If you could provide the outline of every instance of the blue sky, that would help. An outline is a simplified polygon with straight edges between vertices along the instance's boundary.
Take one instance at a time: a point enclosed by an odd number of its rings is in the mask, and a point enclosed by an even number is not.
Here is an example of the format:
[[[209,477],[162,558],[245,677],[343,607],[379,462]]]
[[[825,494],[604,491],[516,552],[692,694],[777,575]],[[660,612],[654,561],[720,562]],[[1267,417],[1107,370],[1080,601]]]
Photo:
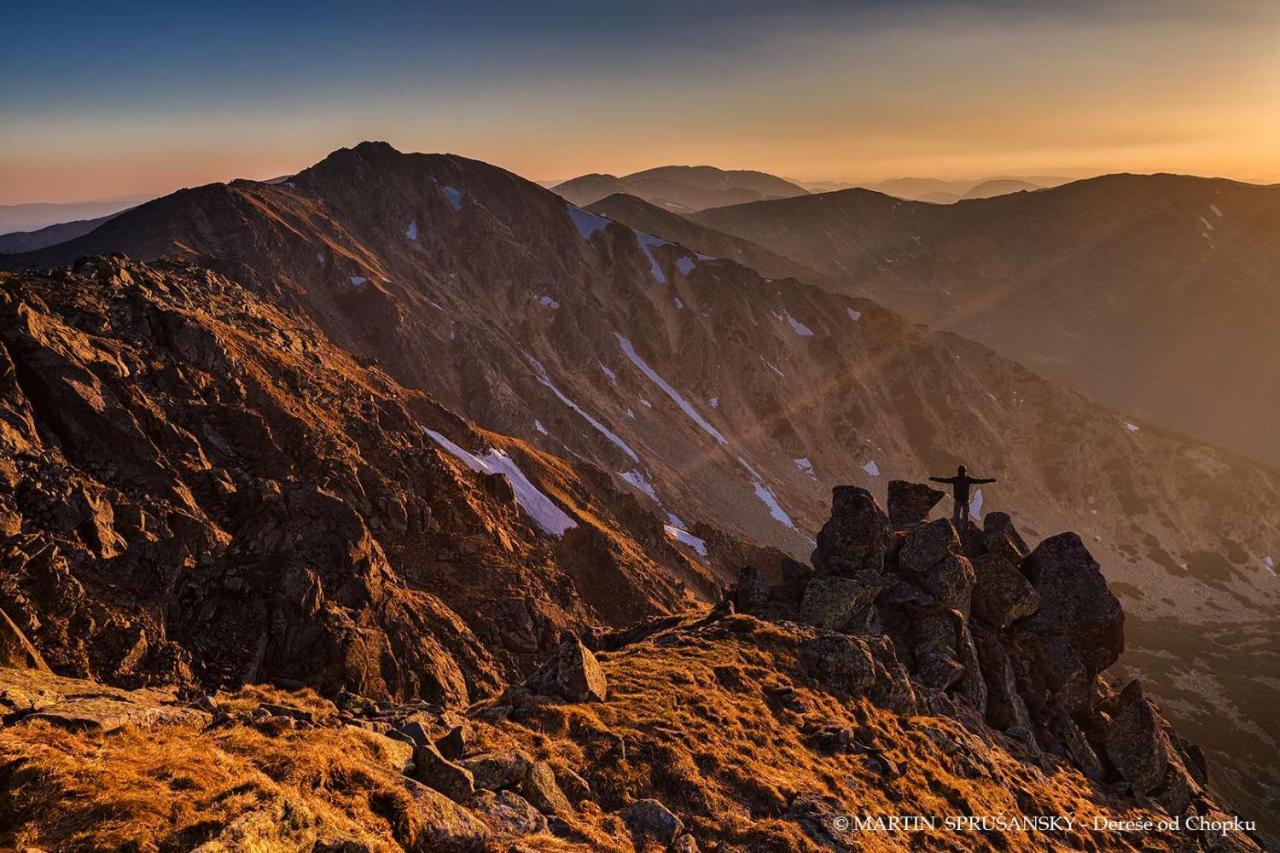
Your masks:
[[[0,204],[145,193],[234,176],[262,177],[296,170],[339,146],[382,137],[403,150],[450,150],[498,163],[533,178],[560,178],[587,171],[623,172],[674,161],[760,168],[799,178],[857,180],[906,174],[955,175],[1175,170],[1279,181],[1280,4],[1269,2],[1082,2],[1064,11],[1049,3],[649,3],[289,4],[122,4],[8,3],[6,49],[0,53]]]

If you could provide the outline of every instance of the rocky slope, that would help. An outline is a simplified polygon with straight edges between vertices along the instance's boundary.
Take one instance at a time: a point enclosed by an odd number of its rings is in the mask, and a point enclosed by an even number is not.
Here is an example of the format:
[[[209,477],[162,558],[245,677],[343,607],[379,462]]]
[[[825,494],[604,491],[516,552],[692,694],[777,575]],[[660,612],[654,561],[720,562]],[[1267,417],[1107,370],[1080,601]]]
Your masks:
[[[776,198],[784,198],[808,194],[804,188],[778,177],[757,171],[737,170],[723,170],[709,166],[665,166],[642,171],[619,177],[601,174],[584,175],[562,182],[552,190],[577,206],[584,207],[617,193],[631,194],[665,209],[682,212],[691,212],[708,208]]]
[[[1280,467],[1280,445],[1271,426],[1280,416],[1280,365],[1273,356],[1276,329],[1280,327],[1280,251],[1273,236],[1280,225],[1280,188],[1171,175],[1111,175],[1041,191],[944,206],[907,202],[859,190],[706,211],[696,217],[702,224],[746,239],[827,274],[844,277],[846,291],[865,295],[930,326],[958,332],[1120,410]]]
[[[262,681],[456,704],[490,691],[544,657],[562,627],[586,622],[612,624],[679,610],[718,588],[705,557],[673,548],[658,521],[598,470],[547,456],[519,441],[476,429],[423,394],[402,389],[381,371],[334,347],[311,323],[283,314],[237,285],[203,269],[96,257],[49,275],[0,275],[0,609],[59,673],[129,685],[160,684],[189,688]]]
[[[121,691],[51,675],[37,665],[0,670],[0,843],[59,849],[139,848],[365,850],[589,850],[756,851],[972,849],[1259,850],[1250,822],[1234,819],[1203,789],[1208,769],[1198,749],[1175,733],[1136,681],[1117,691],[1101,675],[1124,648],[1123,613],[1078,535],[1062,533],[1029,552],[1006,515],[991,514],[982,529],[926,519],[941,493],[898,481],[886,514],[865,489],[840,487],[809,566],[788,561],[771,581],[759,566],[748,566],[729,596],[704,616],[651,619],[627,629],[565,636],[544,667],[494,698],[463,708],[375,701],[346,691],[333,698],[253,687],[186,700],[165,691]],[[937,821],[884,831],[896,815]],[[1178,829],[1122,830],[1119,822],[1156,827],[1176,817]]]
[[[8,264],[64,264],[85,253],[120,250],[142,258],[175,253],[223,271],[270,303],[314,320],[331,340],[360,358],[373,359],[403,387],[421,389],[477,424],[601,475],[659,519],[694,574],[704,548],[711,562],[742,550],[735,540],[778,546],[796,557],[806,555],[828,512],[829,488],[843,482],[879,490],[888,479],[950,472],[959,461],[1000,480],[977,510],[1012,507],[1020,528],[1035,536],[1076,528],[1110,570],[1118,593],[1144,625],[1134,664],[1164,671],[1152,691],[1193,692],[1200,701],[1179,703],[1212,737],[1196,732],[1225,768],[1220,776],[1262,800],[1278,788],[1275,733],[1268,721],[1275,685],[1227,678],[1209,660],[1251,654],[1253,627],[1272,623],[1280,590],[1267,560],[1280,552],[1280,477],[1274,471],[1098,406],[973,343],[917,326],[867,300],[843,297],[792,279],[772,279],[708,251],[597,217],[510,173],[456,156],[403,155],[385,145],[368,143],[336,153],[280,185],[239,182],[187,190],[130,212],[78,240]],[[1196,625],[1239,625],[1209,636]],[[1212,724],[1224,714],[1241,723],[1226,729]],[[707,230],[694,228],[683,238],[704,240]]]

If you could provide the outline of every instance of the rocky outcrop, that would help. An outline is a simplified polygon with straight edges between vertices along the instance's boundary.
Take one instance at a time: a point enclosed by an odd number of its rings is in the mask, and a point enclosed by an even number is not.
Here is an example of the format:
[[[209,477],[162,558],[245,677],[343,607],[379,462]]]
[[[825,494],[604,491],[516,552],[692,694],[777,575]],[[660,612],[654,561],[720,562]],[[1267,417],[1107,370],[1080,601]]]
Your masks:
[[[688,585],[714,588],[707,566],[670,548],[657,521],[590,471],[579,472],[502,436],[482,435],[421,392],[407,390],[332,344],[317,328],[205,268],[174,262],[143,264],[117,257],[84,258],[69,270],[3,276],[0,288],[0,616],[0,663],[40,665],[129,687],[163,684],[206,690],[262,682],[461,707],[527,674],[554,649],[559,629],[607,620],[628,622],[682,607]],[[537,526],[502,475],[477,474],[426,430],[482,454],[497,443],[532,484],[554,479],[557,511],[581,520],[559,540]]]
[[[1124,651],[1123,614],[1098,565],[1077,534],[1051,536],[1030,552],[1007,514],[991,513],[982,528],[972,527],[961,536],[949,520],[924,521],[934,501],[927,488],[899,482],[891,488],[894,525],[865,490],[843,486],[834,490],[832,518],[820,533],[811,571],[792,566],[778,585],[766,586],[758,569],[744,568],[734,600],[746,611],[766,618],[791,619],[820,629],[800,647],[805,669],[832,694],[851,699],[861,696],[898,713],[929,712],[953,717],[972,727],[991,726],[1020,747],[1029,761],[1044,762],[1049,754],[1098,782],[1125,782],[1141,797],[1176,815],[1191,806],[1204,811],[1202,756],[1178,739],[1135,681],[1115,698],[1101,674]]]

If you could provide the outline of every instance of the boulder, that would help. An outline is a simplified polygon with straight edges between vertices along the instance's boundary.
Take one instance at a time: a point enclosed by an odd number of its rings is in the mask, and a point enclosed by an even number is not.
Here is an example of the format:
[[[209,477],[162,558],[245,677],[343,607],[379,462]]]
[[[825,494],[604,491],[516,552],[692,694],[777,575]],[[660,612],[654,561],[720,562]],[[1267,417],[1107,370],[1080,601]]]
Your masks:
[[[513,791],[507,790],[495,791],[481,790],[468,802],[468,806],[480,815],[496,835],[509,837],[540,834],[548,831],[547,818],[521,796]]]
[[[431,743],[415,748],[413,755],[414,764],[413,777],[419,781],[455,801],[464,801],[476,791],[475,779],[470,770],[444,757]]]
[[[892,530],[902,530],[911,525],[925,521],[929,513],[945,496],[944,492],[932,488],[925,484],[915,483],[899,480],[892,480],[888,486],[888,517]]]
[[[571,634],[566,634],[553,657],[539,670],[526,681],[526,685],[537,693],[562,697],[570,702],[605,701],[607,697],[607,680],[594,654],[584,646],[578,638]]]
[[[0,610],[0,666],[15,668],[34,669],[45,671],[50,670],[39,652],[7,614]]]
[[[435,745],[441,755],[448,759],[456,761],[465,754],[467,733],[464,726],[459,725],[451,728],[447,734],[435,741]]]
[[[684,822],[657,799],[642,799],[632,803],[620,810],[618,814],[631,832],[643,839],[651,838],[666,846],[672,843],[683,834]]]
[[[883,571],[888,542],[889,529],[888,518],[867,489],[851,486],[836,486],[833,490],[833,507],[831,517],[819,532],[811,560],[817,574],[852,577],[869,570],[878,573]]]
[[[828,692],[848,697],[865,695],[875,682],[876,678],[875,662],[866,640],[837,633],[823,633],[801,643],[801,660],[806,669]]]
[[[412,849],[438,851],[442,853],[469,853],[485,849],[490,837],[490,830],[466,809],[435,790],[412,779],[400,778],[399,783],[408,795],[408,801],[404,814],[407,825],[403,828]]]
[[[572,813],[573,809],[568,799],[557,783],[556,777],[551,765],[544,761],[535,761],[530,765],[526,774],[519,787],[520,793],[544,814],[565,816]]]
[[[900,571],[916,580],[927,574],[932,567],[949,555],[961,555],[961,543],[954,527],[949,520],[940,519],[933,522],[916,526],[906,533],[898,557],[898,566]]]
[[[1014,565],[1018,564],[1029,554],[1029,548],[1016,529],[1009,515],[1003,512],[991,512],[984,517],[981,539],[986,552],[1004,558]]]
[[[976,578],[974,569],[968,558],[949,553],[915,578],[917,583],[930,596],[935,604],[958,611],[966,616],[970,613],[972,592]]]
[[[1100,568],[1076,533],[1064,533],[1043,541],[1021,564],[1021,571],[1032,583],[1041,599],[1040,607],[1030,620],[1034,629],[1059,633],[1066,637],[1076,651],[1091,676],[1116,662],[1124,649],[1124,615],[1119,602],[1109,589]]]
[[[883,586],[883,578],[880,573],[872,571],[862,571],[856,577],[818,576],[809,581],[804,591],[799,610],[799,621],[829,630],[841,630],[859,621],[857,617],[864,616]]]
[[[1032,614],[1038,609],[1040,602],[1039,594],[1023,574],[1004,556],[996,552],[990,552],[973,560],[971,564],[975,575],[975,583],[972,594],[971,609],[974,619],[996,629],[1006,628],[1016,620]]]
[[[485,752],[462,759],[459,764],[470,772],[478,789],[496,790],[516,786],[524,780],[532,763],[526,754],[518,750]]]
[[[1158,802],[1171,814],[1180,814],[1201,789],[1183,763],[1180,751],[1175,747],[1169,724],[1163,718],[1154,704],[1144,696],[1140,683],[1136,680],[1129,683],[1120,694],[1107,730],[1105,746],[1107,755],[1115,769],[1139,792]]]

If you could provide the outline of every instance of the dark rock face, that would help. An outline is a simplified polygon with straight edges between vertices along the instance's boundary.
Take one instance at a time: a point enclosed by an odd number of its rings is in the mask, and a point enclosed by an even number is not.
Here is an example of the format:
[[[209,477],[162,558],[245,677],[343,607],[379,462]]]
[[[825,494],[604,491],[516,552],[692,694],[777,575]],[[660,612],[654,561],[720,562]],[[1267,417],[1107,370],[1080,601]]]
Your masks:
[[[1135,789],[1159,803],[1169,814],[1180,814],[1200,791],[1200,786],[1184,760],[1186,756],[1179,747],[1176,736],[1154,705],[1143,695],[1140,684],[1135,681],[1127,685],[1118,698],[1106,735],[1105,748],[1108,757],[1124,779],[1131,783]]]
[[[1005,556],[995,552],[989,552],[972,560],[975,577],[972,604],[972,612],[975,619],[995,629],[1008,628],[1014,621],[1032,614],[1038,609],[1040,601],[1039,593],[1013,563],[1009,562]]]
[[[927,485],[899,480],[894,480],[888,484],[888,515],[891,529],[900,530],[925,521],[929,513],[945,496],[944,492],[932,488]]]
[[[819,533],[811,561],[817,574],[853,577],[864,571],[879,572],[883,570],[889,531],[888,518],[869,492],[859,487],[838,486],[833,489],[832,516]]]
[[[1031,630],[1060,634],[1067,640],[1091,676],[1116,662],[1124,648],[1124,616],[1119,602],[1110,591],[1098,565],[1077,534],[1065,533],[1043,541],[1022,563],[1021,570],[1035,588],[1041,600],[1037,612],[1028,621]]]
[[[1027,556],[1029,550],[1026,544],[1014,526],[1009,515],[1002,512],[991,512],[984,517],[981,537],[985,551],[1004,558],[1011,563],[1016,565]]]

